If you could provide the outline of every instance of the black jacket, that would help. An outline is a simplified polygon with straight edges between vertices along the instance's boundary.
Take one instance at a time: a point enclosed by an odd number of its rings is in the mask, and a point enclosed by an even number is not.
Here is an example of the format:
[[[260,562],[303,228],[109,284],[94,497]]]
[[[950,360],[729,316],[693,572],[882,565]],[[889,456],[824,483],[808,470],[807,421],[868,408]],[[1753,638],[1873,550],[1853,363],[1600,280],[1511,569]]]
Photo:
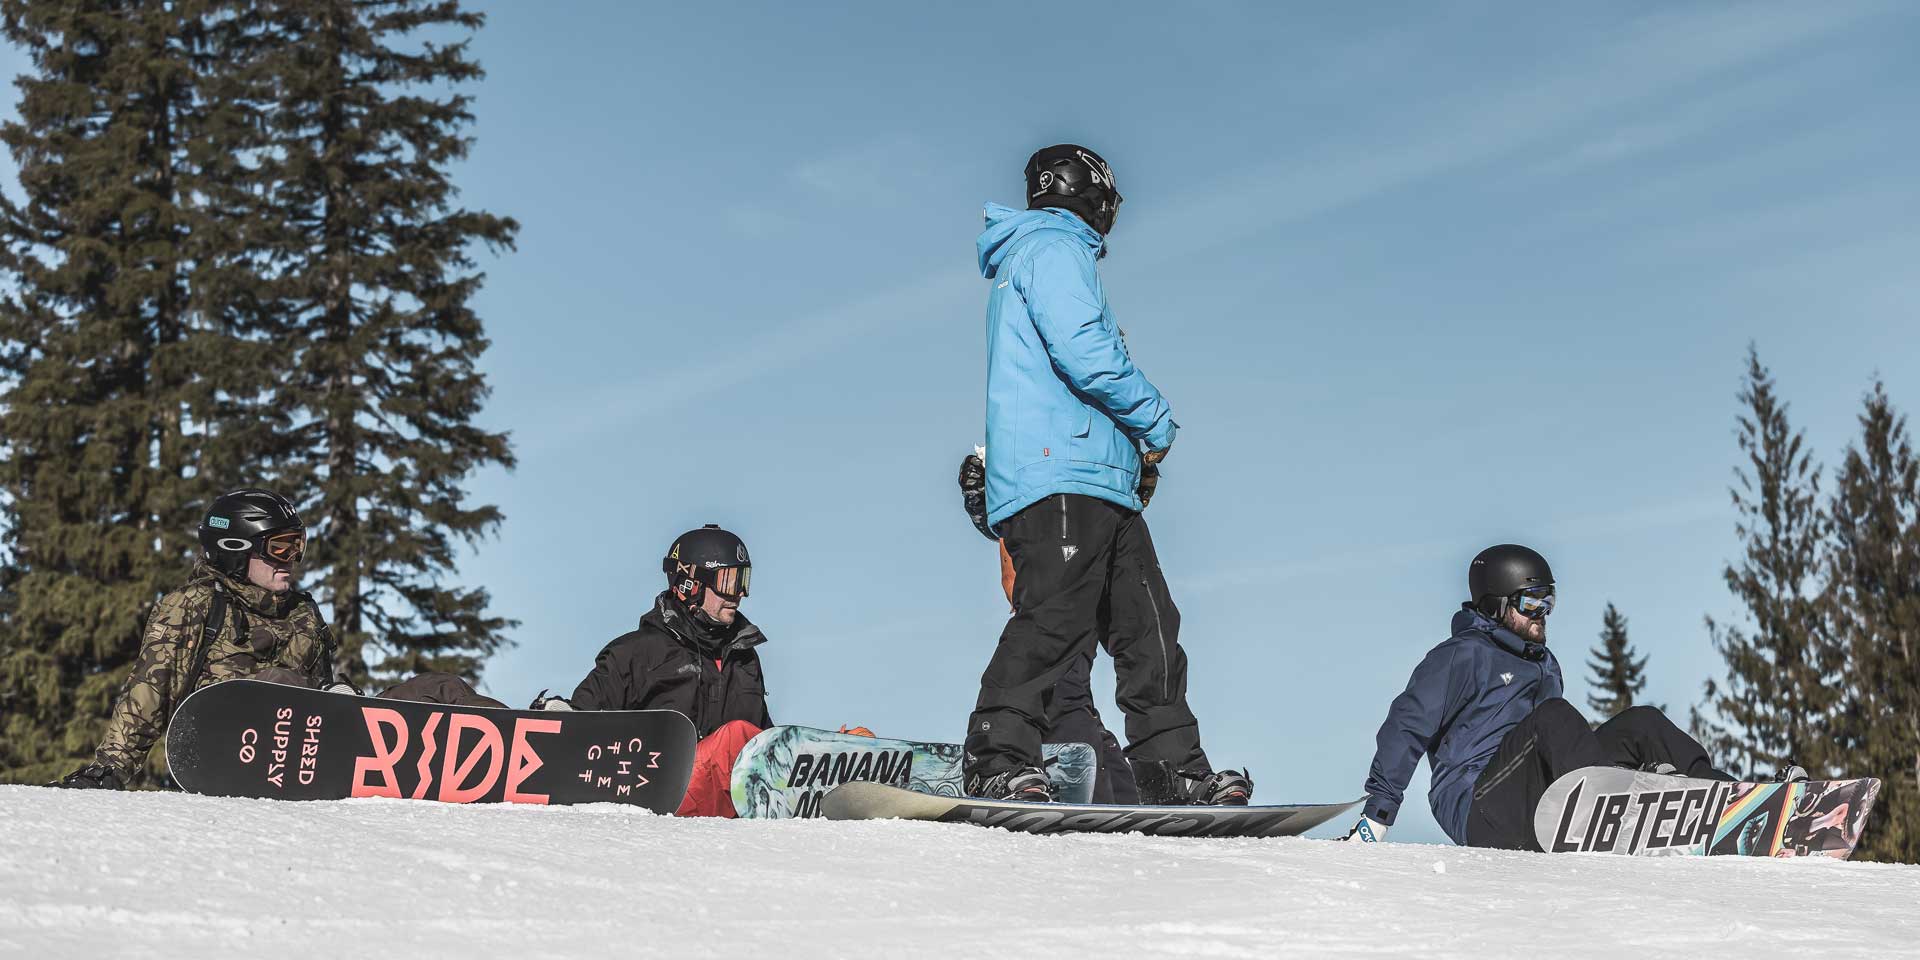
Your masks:
[[[773,725],[766,702],[766,691],[760,660],[753,648],[765,640],[761,631],[740,615],[727,637],[707,642],[668,592],[657,597],[655,607],[641,618],[637,629],[613,640],[598,654],[594,668],[577,686],[570,700],[578,710],[671,709],[688,716],[702,739],[730,720],[745,720],[764,729]]]

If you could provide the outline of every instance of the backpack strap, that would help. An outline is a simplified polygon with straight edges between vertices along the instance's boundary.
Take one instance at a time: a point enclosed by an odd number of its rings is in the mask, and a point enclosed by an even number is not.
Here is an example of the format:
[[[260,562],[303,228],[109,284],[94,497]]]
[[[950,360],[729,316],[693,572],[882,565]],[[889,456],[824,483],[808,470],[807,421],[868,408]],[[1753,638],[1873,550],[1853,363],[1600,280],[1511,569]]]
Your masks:
[[[302,603],[309,607],[321,634],[323,644],[322,648],[323,670],[322,688],[337,683],[344,683],[358,691],[358,687],[346,678],[345,667],[338,662],[339,651],[337,639],[328,625],[316,600],[309,593],[302,592],[298,594]]]
[[[211,602],[199,636],[186,686],[187,693],[191,693],[198,685],[200,676],[205,667],[210,650],[227,618],[228,602],[225,589],[215,580]]]

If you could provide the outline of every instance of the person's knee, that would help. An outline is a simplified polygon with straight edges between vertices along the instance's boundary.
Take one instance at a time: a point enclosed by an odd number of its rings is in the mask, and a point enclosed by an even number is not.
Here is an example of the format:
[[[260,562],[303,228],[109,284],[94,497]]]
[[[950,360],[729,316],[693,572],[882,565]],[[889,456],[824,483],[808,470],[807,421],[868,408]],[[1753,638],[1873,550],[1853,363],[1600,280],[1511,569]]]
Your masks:
[[[1541,702],[1535,711],[1544,714],[1553,714],[1563,716],[1580,716],[1578,709],[1569,701],[1561,697],[1556,697]]]
[[[1541,702],[1535,709],[1534,713],[1539,723],[1557,726],[1578,725],[1585,728],[1587,720],[1572,703],[1563,698],[1553,698]]]
[[[258,671],[248,679],[297,687],[314,688],[316,684],[313,678],[292,669],[276,666],[269,666]]]
[[[746,720],[734,720],[723,724],[714,730],[707,739],[726,746],[736,751],[762,731],[758,726]]]
[[[1617,715],[1614,720],[1630,729],[1646,731],[1664,728],[1675,728],[1670,719],[1658,708],[1646,704],[1627,708]]]
[[[465,679],[454,674],[432,671],[419,674],[382,692],[379,698],[466,707],[506,708],[506,704],[496,699],[481,694]]]

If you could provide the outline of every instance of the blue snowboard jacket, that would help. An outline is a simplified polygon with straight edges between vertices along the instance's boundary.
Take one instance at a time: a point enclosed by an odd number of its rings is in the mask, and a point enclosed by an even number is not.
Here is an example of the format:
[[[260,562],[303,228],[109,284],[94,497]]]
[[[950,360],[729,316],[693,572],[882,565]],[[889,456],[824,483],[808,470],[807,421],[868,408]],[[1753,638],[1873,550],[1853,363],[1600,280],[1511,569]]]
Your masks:
[[[1452,619],[1452,636],[1431,650],[1414,671],[1404,692],[1394,699],[1376,738],[1376,750],[1365,785],[1367,817],[1391,825],[1421,757],[1427,755],[1431,772],[1429,801],[1434,817],[1452,840],[1463,845],[1475,781],[1491,760],[1505,734],[1543,702],[1563,695],[1560,664],[1545,645],[1530,643],[1464,604]]]
[[[1106,243],[1101,235],[1073,214],[1057,209],[1021,210],[990,203],[985,208],[986,228],[976,241],[980,273],[993,284],[987,311],[988,367],[986,429],[986,492],[989,524],[996,524],[1035,502],[1057,493],[1083,494],[1139,510],[1140,441],[1151,451],[1171,446],[1177,428],[1166,399],[1131,362],[1106,302],[1095,264]]]

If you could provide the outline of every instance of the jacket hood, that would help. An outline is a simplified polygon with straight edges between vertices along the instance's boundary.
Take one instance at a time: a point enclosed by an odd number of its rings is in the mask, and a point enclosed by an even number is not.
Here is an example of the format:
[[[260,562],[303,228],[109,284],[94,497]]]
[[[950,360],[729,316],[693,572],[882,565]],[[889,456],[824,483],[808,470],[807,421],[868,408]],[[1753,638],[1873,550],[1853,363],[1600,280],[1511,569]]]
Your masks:
[[[760,630],[747,619],[745,615],[736,611],[736,620],[730,627],[703,623],[692,616],[669,591],[663,591],[656,599],[656,607],[641,619],[642,626],[649,617],[655,618],[666,631],[685,644],[709,656],[722,655],[731,650],[744,650],[758,645],[766,640]]]
[[[1057,208],[1021,210],[990,202],[984,208],[986,227],[976,240],[979,267],[984,278],[994,279],[1001,264],[1020,239],[1043,229],[1065,230],[1081,238],[1099,256],[1105,253],[1106,241],[1100,234],[1074,214]]]
[[[1498,646],[1516,655],[1535,661],[1543,660],[1547,653],[1546,645],[1528,641],[1485,616],[1471,605],[1463,603],[1461,609],[1453,614],[1451,626],[1453,635],[1458,636],[1469,633],[1482,634]]]
[[[291,612],[304,595],[293,589],[279,593],[272,592],[243,579],[237,580],[217,570],[204,558],[196,563],[189,577],[189,585],[202,584],[212,585],[217,583],[232,597],[240,601],[248,610],[276,619],[284,617]]]

